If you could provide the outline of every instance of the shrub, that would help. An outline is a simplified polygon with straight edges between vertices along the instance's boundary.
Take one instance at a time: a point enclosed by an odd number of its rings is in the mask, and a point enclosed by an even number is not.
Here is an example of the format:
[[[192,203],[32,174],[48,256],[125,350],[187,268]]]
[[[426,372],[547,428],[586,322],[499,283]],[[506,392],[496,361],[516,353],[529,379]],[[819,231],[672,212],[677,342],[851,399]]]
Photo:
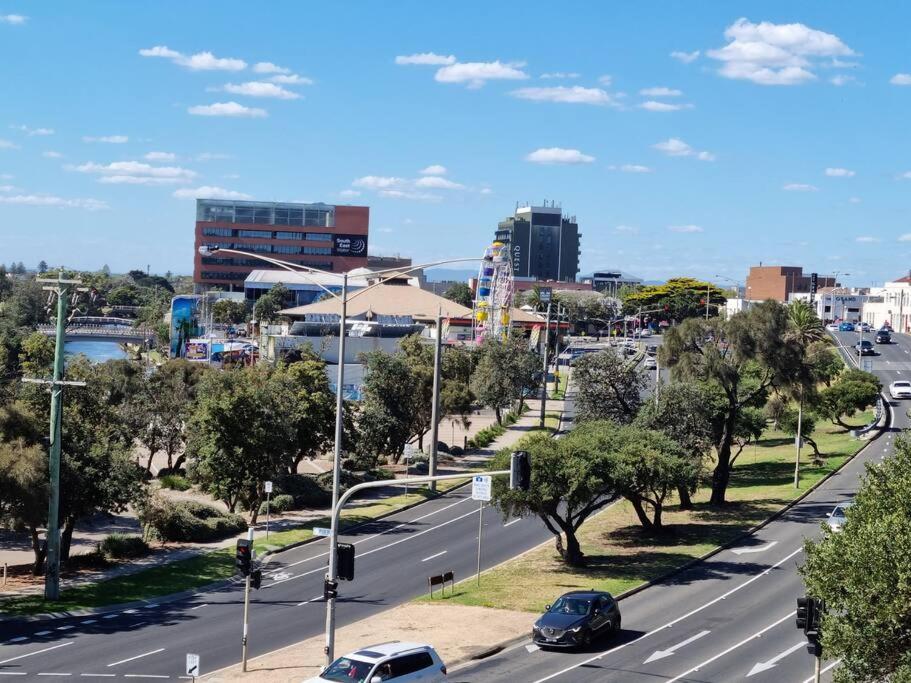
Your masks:
[[[149,544],[139,536],[114,533],[107,536],[99,543],[98,548],[99,552],[108,558],[115,559],[130,559],[144,556],[150,552]]]
[[[153,531],[156,537],[163,541],[192,542],[206,542],[221,539],[235,534],[247,528],[247,523],[240,515],[224,512],[212,506],[193,501],[169,501],[156,496],[142,511],[141,521]]]
[[[464,455],[464,451],[461,447],[457,446],[454,446],[450,449],[449,454],[453,456],[462,456]]]
[[[450,453],[450,448],[444,441],[439,441],[437,445],[437,453]]]
[[[285,512],[294,508],[294,497],[288,494],[279,494],[272,497],[268,508],[270,512],[279,514]],[[264,515],[267,511],[267,506],[266,502],[262,502],[259,509],[259,514]]]
[[[188,490],[191,486],[190,482],[183,476],[178,474],[167,474],[159,478],[160,485],[164,488],[180,491]]]
[[[288,509],[321,508],[330,504],[331,500],[331,472],[329,472],[328,485],[323,485],[318,477],[302,474],[282,474],[274,480],[275,489],[280,494],[290,495],[293,499],[293,508]]]

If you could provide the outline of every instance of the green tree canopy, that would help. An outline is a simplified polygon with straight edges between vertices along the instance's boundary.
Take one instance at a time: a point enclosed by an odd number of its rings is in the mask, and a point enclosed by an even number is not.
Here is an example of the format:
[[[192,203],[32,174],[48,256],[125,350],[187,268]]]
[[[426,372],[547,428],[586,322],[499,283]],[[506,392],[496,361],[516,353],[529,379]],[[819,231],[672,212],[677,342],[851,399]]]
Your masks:
[[[502,410],[506,408],[514,401],[522,402],[526,393],[536,385],[539,368],[538,356],[529,350],[525,339],[518,337],[511,337],[505,341],[489,338],[484,340],[478,350],[477,362],[472,377],[472,389],[479,402],[495,411],[498,424],[502,424]]]
[[[641,393],[646,384],[646,376],[632,363],[612,349],[608,349],[599,352],[585,355],[576,360],[573,370],[573,379],[577,389],[576,407],[578,421],[609,419],[618,423],[629,423],[635,416],[642,402]]]
[[[274,321],[280,318],[279,312],[286,307],[287,303],[290,299],[290,291],[286,286],[281,283],[277,283],[267,292],[258,299],[254,307],[254,316],[257,321],[269,323]]]
[[[725,305],[726,301],[724,290],[710,283],[686,277],[671,278],[665,284],[643,286],[636,291],[628,294],[623,300],[623,313],[627,315],[635,314],[640,310],[658,310],[657,317],[678,322],[690,318],[705,317],[707,305],[710,316],[717,316],[719,309]]]
[[[875,375],[858,369],[848,369],[841,373],[836,381],[822,391],[814,408],[821,416],[846,429],[852,429],[852,426],[844,422],[843,418],[873,406],[879,399],[882,386]]]
[[[245,302],[228,299],[221,299],[212,304],[212,318],[215,323],[224,324],[237,324],[245,322],[248,317],[248,310]]]
[[[447,288],[443,295],[447,299],[466,307],[471,308],[473,305],[473,292],[467,283],[461,282],[453,284]]]

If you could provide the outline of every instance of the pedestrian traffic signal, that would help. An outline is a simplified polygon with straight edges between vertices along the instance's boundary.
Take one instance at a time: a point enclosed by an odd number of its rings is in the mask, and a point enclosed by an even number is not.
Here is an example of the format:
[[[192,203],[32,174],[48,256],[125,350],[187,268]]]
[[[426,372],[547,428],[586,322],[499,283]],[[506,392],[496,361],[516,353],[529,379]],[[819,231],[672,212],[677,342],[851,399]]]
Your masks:
[[[529,491],[531,487],[531,471],[530,454],[526,451],[517,451],[512,453],[510,463],[510,478],[509,487],[513,490]]]
[[[331,581],[327,579],[324,580],[324,600],[328,601],[329,599],[333,599],[337,598],[338,592],[337,594],[338,582],[336,581]]]
[[[261,586],[262,576],[262,569],[257,569],[252,572],[250,576],[251,582],[251,588],[259,590]]]
[[[337,575],[339,579],[349,581],[354,579],[354,571],[355,549],[353,544],[343,543],[337,543]]]
[[[250,574],[252,559],[252,541],[245,539],[238,539],[236,543],[235,565],[240,574],[245,577]]]
[[[796,627],[806,633],[808,621],[808,609],[809,599],[805,597],[799,597],[797,600]]]

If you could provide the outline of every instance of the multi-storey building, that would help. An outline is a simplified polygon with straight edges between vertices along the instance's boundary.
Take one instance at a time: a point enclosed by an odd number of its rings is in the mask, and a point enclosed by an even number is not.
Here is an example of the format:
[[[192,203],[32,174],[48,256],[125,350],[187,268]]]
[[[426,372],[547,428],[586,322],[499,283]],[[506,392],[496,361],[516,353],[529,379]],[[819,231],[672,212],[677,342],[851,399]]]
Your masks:
[[[537,207],[526,206],[517,208],[514,215],[499,223],[494,239],[508,244],[513,266],[514,277],[533,280],[574,282],[579,269],[580,235],[575,217],[563,217],[561,208],[552,205]]]
[[[251,252],[272,258],[334,272],[342,272],[366,266],[369,225],[369,208],[360,206],[198,199],[195,234],[194,281],[199,289],[220,288],[243,291],[243,282],[253,270],[268,267],[265,261],[256,258],[216,252],[209,256],[201,256],[199,246],[208,245]]]
[[[807,293],[811,292],[812,286],[812,276],[803,273],[802,267],[784,266],[760,266],[751,266],[746,282],[746,300],[761,301],[770,299],[782,302],[787,302],[792,298],[792,294]],[[834,277],[817,276],[817,290],[837,286]]]

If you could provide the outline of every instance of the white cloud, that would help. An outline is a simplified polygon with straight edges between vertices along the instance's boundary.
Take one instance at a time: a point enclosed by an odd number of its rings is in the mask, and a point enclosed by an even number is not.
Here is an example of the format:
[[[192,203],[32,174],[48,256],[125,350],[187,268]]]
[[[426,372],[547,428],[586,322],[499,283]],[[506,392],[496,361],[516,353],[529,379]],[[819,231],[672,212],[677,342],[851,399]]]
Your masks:
[[[238,103],[233,101],[226,102],[214,103],[210,105],[197,105],[188,108],[188,113],[193,115],[208,116],[241,117],[259,118],[268,116],[266,110],[259,108],[247,107]]]
[[[392,177],[368,175],[356,179],[351,183],[356,187],[361,187],[375,190],[407,186],[407,180],[399,177]]]
[[[139,49],[139,55],[146,57],[157,57],[169,59],[175,63],[191,70],[201,71],[206,70],[241,71],[247,67],[247,63],[241,59],[229,58],[219,58],[209,51],[200,52],[189,56],[164,46],[156,46],[151,48]]]
[[[270,82],[256,81],[251,81],[238,84],[230,83],[225,84],[220,90],[233,94],[254,97],[272,98],[289,100],[294,99],[299,99],[301,96],[280,86]]]
[[[107,136],[102,136],[98,137],[92,136],[83,136],[81,141],[88,143],[93,143],[124,144],[129,141],[129,137],[124,135],[111,135]]]
[[[612,85],[613,81],[613,76],[605,74],[598,78],[598,83],[604,86],[608,87]]]
[[[688,103],[674,104],[652,100],[648,100],[638,105],[639,108],[654,112],[670,112],[693,108],[693,105]]]
[[[555,79],[559,80],[568,79],[576,79],[580,77],[580,73],[570,72],[550,72],[548,73],[544,73],[540,75],[540,79]]]
[[[0,149],[18,149],[18,145],[8,140],[0,139]]]
[[[194,199],[198,198],[219,199],[228,199],[245,200],[252,199],[252,196],[245,193],[229,190],[215,186],[203,186],[196,188],[184,188],[176,190],[173,194],[174,197],[180,199]]]
[[[570,149],[555,147],[550,148],[540,148],[526,155],[525,160],[533,163],[546,164],[572,164],[591,163],[595,161],[595,157],[583,153],[577,149]]]
[[[103,201],[94,199],[69,199],[47,194],[37,194],[23,195],[6,195],[0,196],[0,204],[32,206],[61,207],[59,208],[80,208],[92,211],[108,209],[109,207],[107,203]]]
[[[699,49],[692,52],[676,51],[671,52],[670,56],[674,59],[683,63],[688,64],[693,62],[700,56],[701,52]]]
[[[898,241],[904,242],[908,242],[911,241],[911,233],[905,233],[900,236],[899,235]]]
[[[223,160],[232,158],[231,154],[221,153],[204,152],[196,155],[195,160],[203,162],[208,161],[219,160]]]
[[[54,151],[46,151],[41,154],[45,158],[49,158],[53,159],[62,158],[64,154]]]
[[[701,226],[689,224],[687,225],[674,225],[668,226],[668,230],[678,233],[688,234],[697,233],[701,233],[705,231]]]
[[[825,169],[825,175],[831,177],[851,177],[855,176],[855,172],[844,168],[834,168],[830,167]]]
[[[855,242],[862,243],[877,243],[881,241],[880,238],[872,236],[859,236],[855,238]]]
[[[362,192],[355,190],[350,189],[346,189],[339,192],[339,196],[349,198],[360,196]]]
[[[493,193],[493,189],[486,187],[479,190],[480,194],[485,195],[489,195]]]
[[[534,87],[522,88],[515,90],[510,93],[513,97],[535,101],[596,105],[609,105],[614,103],[610,95],[601,88],[587,88],[579,86],[568,87],[564,86],[556,87]]]
[[[22,15],[14,14],[8,14],[6,15],[0,15],[0,23],[5,23],[13,25],[21,25],[25,23],[28,17]]]
[[[836,35],[817,30],[800,23],[776,24],[769,22],[753,23],[741,17],[725,30],[725,38],[729,41],[723,48],[706,51],[710,58],[723,62],[718,74],[726,78],[746,80],[763,85],[798,85],[818,78],[813,70],[821,58],[832,58],[855,55],[854,51],[847,46]],[[835,65],[831,61],[824,66]]]
[[[432,52],[427,52],[395,57],[395,63],[398,65],[429,65],[446,66],[456,64],[456,57],[452,55],[445,56],[436,54]]]
[[[488,80],[523,80],[528,78],[527,74],[520,69],[525,63],[503,63],[498,60],[493,62],[469,62],[463,63],[457,62],[439,69],[435,75],[435,80],[442,83],[448,83],[465,84],[470,88],[476,89],[482,87]]]
[[[628,233],[638,233],[639,229],[635,226],[623,225],[618,225],[613,229],[617,232]]]
[[[903,86],[911,86],[911,74],[903,73],[897,73],[891,78],[889,82],[894,85]]]
[[[290,74],[291,70],[287,68],[279,66],[270,62],[257,62],[252,68],[253,72],[264,74]]]
[[[678,97],[683,95],[682,91],[678,89],[674,89],[666,87],[652,87],[639,90],[639,95],[650,97]]]
[[[829,79],[829,82],[833,85],[840,87],[856,81],[857,80],[854,76],[839,74]]]
[[[426,167],[419,172],[422,175],[445,175],[447,171],[446,167],[438,164],[434,164]]]
[[[713,153],[706,151],[698,151],[682,140],[677,138],[669,138],[668,140],[651,145],[653,148],[669,156],[680,157],[692,156],[702,161],[714,161],[716,157]]]
[[[55,133],[54,129],[48,128],[32,128],[23,124],[18,125],[10,125],[10,128],[24,132],[29,136],[47,136],[52,135]]]
[[[609,170],[616,170],[628,173],[650,173],[653,169],[645,165],[633,164],[624,164],[619,166],[615,165],[609,166]]]
[[[144,155],[144,158],[149,161],[168,162],[176,160],[176,154],[168,152],[153,151]]]
[[[911,179],[911,171],[907,171],[903,173],[902,173],[897,176],[898,179]]]
[[[465,186],[442,177],[438,176],[428,175],[418,179],[414,182],[415,187],[426,188],[459,190],[465,188]]]
[[[108,184],[134,184],[153,185],[174,184],[188,182],[197,176],[196,172],[179,167],[165,166],[153,166],[146,163],[135,161],[122,161],[102,165],[91,162],[76,166],[66,168],[82,173],[94,174],[100,176],[99,181]]]
[[[315,82],[309,78],[300,76],[297,74],[280,74],[267,78],[270,82],[287,85],[311,85]]]
[[[424,193],[393,189],[385,189],[379,191],[379,195],[384,197],[396,199],[405,199],[423,201],[440,201],[443,197],[429,193]]]
[[[782,189],[786,191],[801,192],[813,192],[818,191],[817,187],[813,185],[804,183],[789,183],[784,185]]]

